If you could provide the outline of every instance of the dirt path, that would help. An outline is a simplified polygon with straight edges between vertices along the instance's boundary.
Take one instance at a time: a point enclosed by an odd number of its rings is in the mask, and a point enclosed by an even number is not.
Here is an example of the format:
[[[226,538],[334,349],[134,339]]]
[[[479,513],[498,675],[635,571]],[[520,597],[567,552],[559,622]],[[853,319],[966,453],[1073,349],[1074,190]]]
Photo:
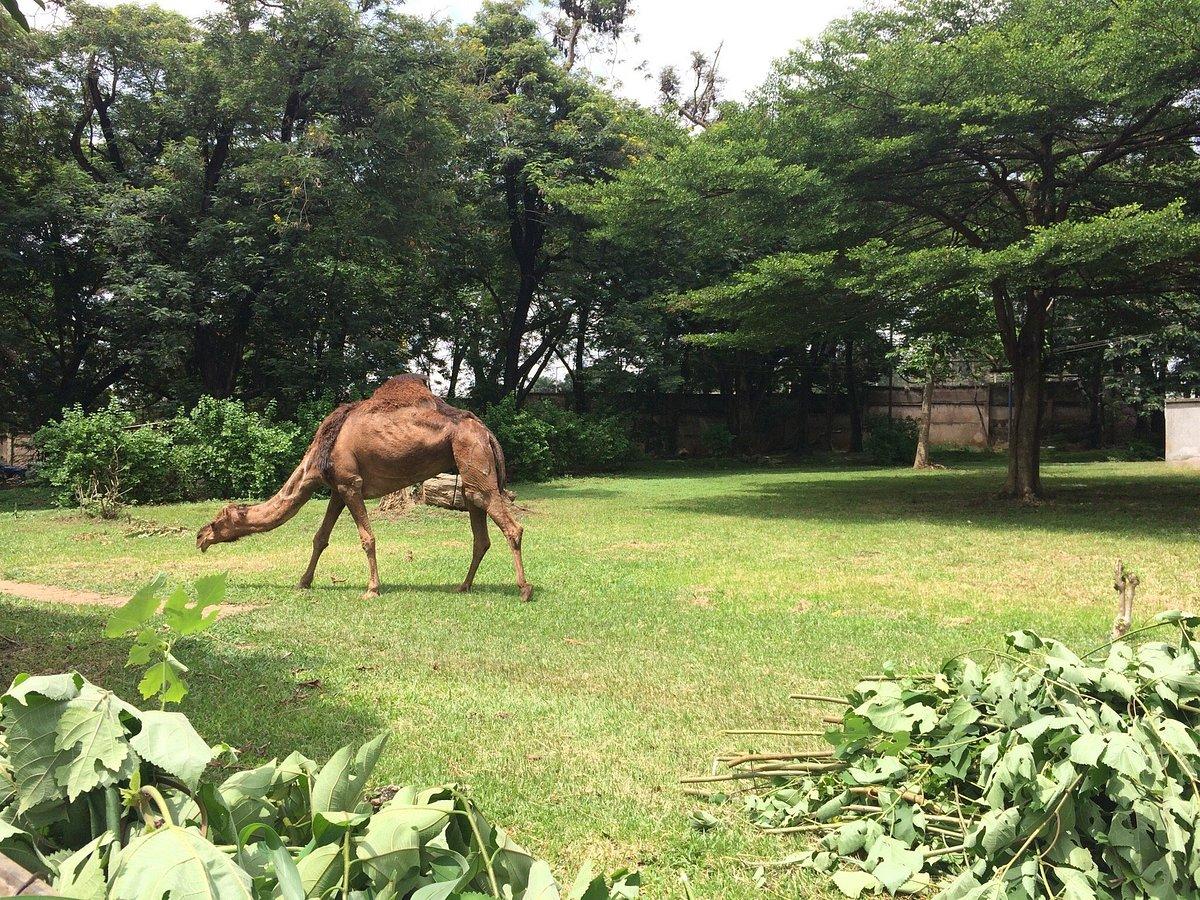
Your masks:
[[[106,595],[91,591],[79,590],[41,584],[17,582],[0,579],[0,593],[32,601],[80,606],[95,606],[118,607],[123,605],[129,600],[129,596]],[[222,604],[218,615],[223,616],[245,612],[254,608],[246,605]]]

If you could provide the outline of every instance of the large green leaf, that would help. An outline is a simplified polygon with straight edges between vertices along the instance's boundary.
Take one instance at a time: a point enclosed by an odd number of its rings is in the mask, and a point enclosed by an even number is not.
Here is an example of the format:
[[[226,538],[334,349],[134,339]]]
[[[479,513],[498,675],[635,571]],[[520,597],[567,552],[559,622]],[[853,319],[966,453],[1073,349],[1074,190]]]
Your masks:
[[[3,718],[18,798],[18,813],[24,813],[45,802],[62,798],[71,799],[101,784],[110,784],[129,766],[131,758],[125,730],[119,715],[130,708],[110,693],[94,687],[75,675],[76,695],[66,699],[52,699],[22,683],[19,695],[6,695]],[[70,694],[60,681],[42,684],[52,697]]]
[[[141,731],[131,739],[130,744],[140,757],[179,779],[192,788],[196,787],[202,773],[212,759],[213,750],[197,733],[186,716],[179,712],[147,711],[141,714]]]
[[[73,757],[58,768],[55,774],[59,784],[66,787],[68,798],[72,800],[79,795],[103,783],[109,783],[124,767],[129,755],[129,744],[125,727],[119,716],[120,708],[111,693],[86,685],[78,698],[66,702],[57,726],[56,750],[64,750],[74,753]]]
[[[112,874],[109,896],[110,900],[224,900],[252,900],[251,877],[229,857],[201,836],[197,830],[169,825],[135,838],[120,853]]]

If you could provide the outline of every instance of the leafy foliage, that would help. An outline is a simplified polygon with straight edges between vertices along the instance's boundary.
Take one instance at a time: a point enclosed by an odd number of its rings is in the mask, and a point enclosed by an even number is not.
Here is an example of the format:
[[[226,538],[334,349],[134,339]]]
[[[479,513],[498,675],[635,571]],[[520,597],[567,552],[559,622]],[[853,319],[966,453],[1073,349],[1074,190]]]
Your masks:
[[[181,473],[168,436],[154,428],[136,426],[134,416],[114,402],[104,409],[87,415],[78,405],[67,409],[59,420],[43,426],[34,437],[39,453],[41,475],[54,489],[57,503],[88,506],[107,500],[109,504],[154,502],[177,499],[181,492]]]
[[[241,401],[202,397],[188,416],[179,418],[173,429],[183,469],[189,482],[189,493],[194,497],[248,498],[269,496],[287,476],[296,463],[296,427],[286,424],[277,424],[272,421],[273,406],[263,415],[247,409]]]
[[[582,414],[545,402],[536,402],[519,409],[513,398],[507,398],[487,410],[484,419],[504,448],[511,477],[535,481],[566,473],[579,473],[611,470],[632,459],[636,452],[625,426],[617,417],[597,414]]]
[[[63,896],[142,900],[147,897],[292,898],[474,898],[485,896],[552,900],[561,896],[547,863],[535,858],[485,818],[458,787],[402,788],[376,808],[364,800],[366,785],[387,737],[382,734],[361,747],[344,746],[323,766],[298,753],[216,781],[202,777],[218,748],[209,747],[182,714],[139,710],[75,674],[32,677],[20,674],[1,698],[0,769],[12,786],[0,795],[0,850],[50,877]],[[570,891],[571,898],[609,897],[604,878],[589,878]],[[633,873],[619,873],[613,896],[636,897],[638,878]],[[68,851],[47,855],[49,845]]]
[[[188,687],[183,677],[188,668],[171,653],[177,639],[205,631],[215,623],[217,616],[216,608],[224,599],[226,584],[225,572],[198,578],[193,583],[194,603],[181,583],[163,599],[162,592],[167,579],[161,574],[138,590],[127,603],[115,612],[106,626],[105,633],[108,637],[134,636],[126,666],[144,665],[155,660],[146,670],[139,684],[143,699],[158,697],[162,708],[168,703],[179,703],[188,694]],[[162,615],[162,621],[153,622],[157,613]]]
[[[875,464],[892,466],[911,463],[916,449],[918,436],[918,426],[915,420],[905,417],[870,416],[866,423],[866,434],[864,438],[864,450]]]
[[[1200,887],[1200,852],[1192,838],[1200,819],[1199,748],[1194,735],[1200,708],[1200,648],[1192,636],[1200,618],[1165,612],[1141,631],[1167,626],[1178,630],[1178,641],[1112,642],[1080,656],[1058,641],[1021,630],[1008,635],[1006,652],[951,658],[933,675],[900,676],[890,671],[857,684],[839,725],[826,735],[833,754],[772,755],[770,785],[745,801],[748,815],[758,826],[820,834],[819,846],[788,858],[793,864],[829,874],[845,895],[912,893],[944,880],[939,900],[982,900],[986,898],[1128,898],[1193,896]]]

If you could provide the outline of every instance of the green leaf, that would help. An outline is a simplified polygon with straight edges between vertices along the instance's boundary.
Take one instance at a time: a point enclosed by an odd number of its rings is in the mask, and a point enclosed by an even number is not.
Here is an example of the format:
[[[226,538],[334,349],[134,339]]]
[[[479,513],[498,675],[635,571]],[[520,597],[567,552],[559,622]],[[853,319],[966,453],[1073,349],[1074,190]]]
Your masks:
[[[320,771],[313,783],[311,794],[311,808],[314,813],[333,810],[352,812],[360,800],[367,780],[377,761],[388,736],[385,731],[363,745],[352,756],[353,746],[349,745],[338,750]]]
[[[54,888],[60,896],[77,900],[105,900],[107,892],[107,881],[104,869],[104,854],[108,846],[113,840],[113,835],[106,832],[100,835],[64,859],[58,866],[58,874],[53,883]]]
[[[319,897],[339,882],[342,872],[342,848],[340,844],[332,843],[317,847],[297,862],[297,870],[301,880],[305,897]]]
[[[166,574],[159,574],[135,593],[126,604],[118,609],[110,618],[105,630],[105,636],[112,638],[119,637],[140,628],[153,617],[159,606],[158,594],[166,581]]]
[[[302,879],[296,864],[277,832],[265,823],[254,823],[243,829],[238,839],[241,845],[249,844],[251,838],[260,833],[264,844],[270,849],[270,856],[279,890],[282,900],[304,900],[305,892]]]
[[[144,699],[149,699],[159,694],[164,703],[178,703],[188,694],[188,688],[180,673],[187,671],[186,667],[172,656],[167,653],[162,661],[149,668],[145,673],[138,686]]]
[[[994,857],[999,851],[1009,846],[1016,840],[1018,827],[1021,816],[1020,811],[1016,807],[989,812],[982,818],[980,827],[982,832],[981,844],[984,850],[990,857]]]
[[[206,840],[194,829],[169,825],[134,838],[120,853],[112,876],[109,896],[110,900],[145,900],[149,898],[177,900],[252,900],[250,876],[229,857]]]
[[[889,836],[885,835],[877,839],[871,847],[867,855],[867,863],[873,876],[890,892],[894,894],[907,882],[923,868],[924,858],[921,852],[909,849],[903,842]]]
[[[112,777],[121,771],[129,754],[129,745],[125,728],[118,715],[119,709],[112,694],[89,686],[78,698],[67,702],[58,721],[55,751],[71,751],[72,757],[59,766],[55,773],[58,783],[66,787],[68,799],[73,800],[80,794],[89,791],[102,783],[110,783]]]
[[[168,599],[164,607],[164,615],[169,626],[179,634],[184,636],[196,634],[207,629],[216,621],[218,613],[215,609],[205,616],[205,611],[209,608],[220,604],[225,596],[226,586],[226,573],[220,573],[198,578],[194,583],[197,598],[195,604],[189,604],[186,590],[181,586],[174,591]]]
[[[834,883],[844,896],[851,898],[858,898],[865,892],[875,893],[881,885],[881,881],[869,872],[843,870],[834,873],[832,877]]]
[[[23,705],[28,705],[29,694],[37,694],[49,700],[68,700],[77,697],[85,682],[78,672],[52,675],[32,676],[23,673],[15,678],[8,692],[4,695],[4,699],[11,699]]]
[[[147,711],[141,714],[141,731],[131,739],[130,744],[140,757],[179,779],[193,790],[197,785],[201,775],[213,757],[213,750],[197,733],[186,716],[179,712]]]
[[[5,702],[4,721],[15,787],[18,797],[17,812],[22,814],[50,800],[72,798],[101,784],[112,784],[131,758],[120,714],[131,709],[113,695],[85,682],[76,674],[69,683],[79,694],[68,699],[51,700],[22,683],[23,694],[18,703]],[[69,694],[62,681],[41,681],[44,689],[57,696]]]

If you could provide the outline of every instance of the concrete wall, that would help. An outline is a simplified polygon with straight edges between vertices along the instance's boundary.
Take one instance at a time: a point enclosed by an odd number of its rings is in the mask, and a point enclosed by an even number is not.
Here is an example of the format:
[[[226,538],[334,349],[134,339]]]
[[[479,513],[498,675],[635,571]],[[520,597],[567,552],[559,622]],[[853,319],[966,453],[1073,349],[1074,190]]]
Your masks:
[[[1165,407],[1166,450],[1165,457],[1168,461],[1177,460],[1200,460],[1200,398],[1175,398],[1166,400]]]
[[[36,459],[36,451],[33,446],[31,436],[25,435],[0,434],[0,464],[22,467],[27,466]]]

